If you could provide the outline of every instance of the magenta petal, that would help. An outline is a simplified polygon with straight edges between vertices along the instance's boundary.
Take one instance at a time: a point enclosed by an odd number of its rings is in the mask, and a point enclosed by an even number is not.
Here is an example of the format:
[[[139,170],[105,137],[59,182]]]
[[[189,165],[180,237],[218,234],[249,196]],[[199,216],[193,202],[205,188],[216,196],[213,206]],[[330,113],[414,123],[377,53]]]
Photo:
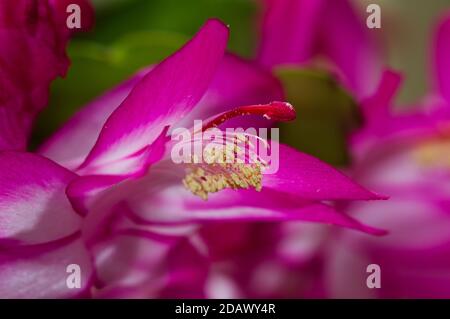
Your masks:
[[[19,107],[15,102],[4,107],[0,107],[0,150],[24,150],[26,147],[28,134],[26,128],[30,126],[31,118],[23,115],[19,109]],[[0,86],[4,87],[2,84],[0,78]]]
[[[430,110],[425,111],[415,110],[401,113],[395,112],[393,101],[398,91],[403,79],[402,74],[388,69],[383,72],[382,77],[377,89],[373,95],[363,100],[362,103],[365,119],[365,127],[352,135],[350,140],[353,150],[355,159],[364,153],[375,143],[387,145],[400,142],[406,145],[411,141],[436,136],[436,134],[441,134],[442,129],[448,116],[448,108],[440,106],[441,104],[432,104]]]
[[[379,79],[381,69],[379,53],[377,45],[362,18],[357,15],[348,0],[332,1],[314,0],[267,0],[263,23],[261,44],[259,54],[259,62],[271,67],[283,64],[302,64],[307,63],[317,56],[324,56],[333,62],[338,72],[343,78],[345,84],[361,98],[372,93]]]
[[[47,0],[34,1],[22,0],[1,0],[0,5],[0,85],[1,89],[0,98],[0,150],[22,150],[26,148],[28,136],[35,117],[47,104],[48,100],[49,85],[56,77],[65,75],[69,64],[65,49],[70,33],[65,24],[67,17],[66,7],[60,8],[61,1]],[[86,1],[75,0],[71,3],[78,3],[89,9]],[[92,10],[84,10],[87,15],[92,15]]]
[[[259,221],[299,221],[319,223],[333,225],[358,230],[369,234],[378,235],[385,235],[386,231],[368,226],[361,223],[347,215],[339,212],[331,206],[320,204],[308,204],[301,206],[289,208],[271,207],[255,207],[247,206],[243,203],[239,205],[229,208],[224,207],[221,209],[216,207],[213,202],[211,206],[205,203],[201,204],[199,202],[195,211],[192,206],[187,210],[185,215],[196,221],[210,222],[219,221]]]
[[[68,62],[64,54],[61,58],[56,55],[52,48],[47,47],[37,39],[25,33],[15,29],[3,29],[0,22],[0,85],[1,89],[0,98],[0,150],[25,150],[33,119],[46,104],[48,99],[48,88],[51,81],[66,70]]]
[[[355,233],[345,232],[334,238],[329,248],[327,276],[331,297],[336,298],[365,298],[369,297],[382,298],[448,298],[450,294],[449,277],[448,270],[450,266],[449,250],[450,236],[449,232],[450,222],[448,212],[428,201],[411,197],[406,200],[400,196],[393,196],[390,201],[373,203],[359,203],[349,208],[365,222],[388,229],[389,235],[379,238],[372,238]],[[380,289],[367,289],[367,285],[361,284],[361,280],[366,280],[367,276],[366,272],[359,272],[355,277],[355,269],[365,269],[370,264],[379,264],[382,272],[382,285]]]
[[[156,237],[146,236],[115,235],[109,237],[106,241],[96,244],[93,248],[94,254],[96,258],[97,280],[100,287],[117,285],[124,281],[125,285],[127,281],[131,284],[138,284],[149,279],[155,279],[155,286],[148,286],[148,292],[159,287],[156,283],[156,280],[163,270],[161,264],[172,244]]]
[[[203,296],[203,283],[205,282],[208,269],[208,259],[202,255],[189,239],[169,240],[163,236],[156,236],[148,233],[144,235],[117,235],[100,244],[95,248],[96,254],[96,266],[100,289],[94,297],[104,298],[198,298]]]
[[[122,175],[89,175],[87,176],[82,176],[75,179],[67,185],[66,193],[74,210],[83,217],[88,213],[92,199],[102,191],[106,189],[112,185],[117,184],[127,178]]]
[[[443,20],[439,26],[436,36],[435,42],[434,63],[435,75],[437,88],[440,94],[445,98],[448,103],[450,103],[450,15],[447,15]]]
[[[207,93],[206,97],[220,102],[222,104],[210,109],[211,115],[213,115],[235,107],[251,104],[263,104],[278,100],[283,100],[283,89],[281,84],[277,78],[269,71],[259,65],[255,62],[243,59],[236,55],[228,53],[223,60],[217,73]]]
[[[363,101],[362,104],[366,122],[368,122],[366,126],[376,124],[380,125],[385,125],[385,120],[391,112],[391,108],[393,100],[399,89],[403,80],[402,74],[389,69],[383,71],[380,82],[374,94]]]
[[[344,79],[348,86],[356,93],[359,98],[363,98],[370,94],[372,94],[380,78],[382,69],[381,60],[381,54],[373,35],[374,30],[368,29],[363,17],[358,15],[351,2],[347,0],[329,1],[323,14],[319,17],[324,23],[321,33],[321,41],[319,50],[323,50],[323,52],[319,51],[329,57],[337,66],[344,76]]]
[[[192,40],[187,43],[184,47],[151,70],[133,89],[127,97],[106,121],[95,145],[83,164],[79,168],[83,174],[92,173],[119,173],[115,171],[108,170],[108,164],[121,160],[139,151],[154,141],[165,127],[173,124],[189,113],[202,97],[209,85],[223,56],[228,36],[228,28],[218,20],[209,20]]]
[[[121,210],[126,210],[130,218],[137,224],[163,224],[206,223],[230,221],[305,221],[329,224],[350,228],[377,235],[384,234],[384,231],[366,226],[338,211],[330,206],[307,200],[303,200],[295,196],[263,187],[261,193],[254,190],[225,190],[209,195],[207,202],[193,195],[182,186],[173,181],[171,186],[169,181],[160,184],[161,176],[151,174],[146,179],[123,185],[104,197],[118,201],[123,200],[127,207],[122,206]]]
[[[134,86],[138,83],[149,70],[145,70],[138,73],[131,78],[87,105],[73,117],[39,149],[39,153],[55,161],[66,168],[73,170],[82,164],[89,152],[94,146],[104,124],[113,111],[120,105],[130,92]]]
[[[294,195],[300,198],[314,200],[365,200],[384,199],[386,198],[371,192],[354,182],[349,178],[331,166],[313,157],[295,150],[285,145],[279,144],[279,170],[274,174],[268,174],[263,176],[263,187]]]
[[[211,195],[209,200],[205,202],[199,199],[190,197],[185,200],[185,212],[182,214],[199,221],[222,221],[226,220],[243,221],[301,221],[322,223],[354,229],[371,234],[378,235],[382,235],[386,233],[385,231],[367,226],[362,224],[356,220],[340,212],[331,206],[315,202],[300,200],[294,196],[289,195],[268,189],[264,189],[260,192],[249,190],[243,190],[239,191],[227,190],[221,192],[217,194]]]
[[[260,104],[265,104],[274,101],[280,101],[284,100],[283,90],[280,82],[272,73],[254,62],[245,60],[233,54],[228,53],[224,57],[214,78],[208,90],[198,106],[183,119],[177,126],[184,127],[193,127],[194,120],[209,118],[221,113],[243,105]],[[258,116],[247,116],[244,118],[237,118],[226,122],[226,127],[268,127],[270,122]]]
[[[80,228],[80,218],[74,212],[65,194],[66,185],[75,177],[73,173],[42,157],[28,153],[0,152],[0,165],[3,169],[0,173],[0,242],[9,242],[19,244],[33,244],[53,241],[72,234]]]
[[[144,176],[152,164],[159,161],[165,154],[166,148],[166,144],[168,141],[167,133],[168,127],[165,127],[161,134],[152,144],[145,147],[139,152],[128,157],[127,161],[115,163],[119,169],[125,171],[127,174],[115,175],[90,175],[80,176],[74,179],[67,187],[66,191],[73,208],[82,216],[86,215],[89,209],[90,203],[95,196],[112,186],[131,178],[138,178]],[[129,165],[124,166],[123,164]]]
[[[320,14],[326,4],[323,0],[313,1],[283,0],[265,0],[265,14],[263,24],[261,41],[258,60],[264,65],[272,67],[280,64],[293,63],[302,63],[310,60],[313,56],[315,48],[315,39],[318,35],[318,31],[321,21]]]
[[[45,245],[32,246],[24,248],[16,248],[10,251],[0,250],[0,298],[59,298],[82,297],[89,294],[89,289],[92,284],[93,269],[89,255],[82,242],[78,236],[72,236],[56,244],[50,244],[46,249]],[[74,269],[68,268],[71,264],[79,267],[80,271],[80,288],[69,288],[67,281]]]

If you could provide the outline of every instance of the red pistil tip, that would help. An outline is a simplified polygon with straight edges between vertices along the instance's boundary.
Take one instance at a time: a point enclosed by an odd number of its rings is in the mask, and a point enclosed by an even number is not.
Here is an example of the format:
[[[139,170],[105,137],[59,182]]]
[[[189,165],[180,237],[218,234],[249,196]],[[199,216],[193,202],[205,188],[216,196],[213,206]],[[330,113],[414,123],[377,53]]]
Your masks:
[[[271,119],[277,121],[288,121],[295,120],[296,117],[296,113],[294,108],[290,103],[284,102],[280,102],[277,101],[269,103],[266,107],[266,105],[261,105],[261,107],[265,107],[266,111],[266,112],[263,116],[266,118]]]
[[[204,131],[212,127],[218,126],[231,118],[248,115],[259,115],[269,120],[280,121],[290,121],[296,119],[296,113],[294,107],[290,103],[284,102],[275,101],[268,104],[264,104],[244,106],[238,107],[232,110],[223,113],[217,116],[203,126],[202,130]]]

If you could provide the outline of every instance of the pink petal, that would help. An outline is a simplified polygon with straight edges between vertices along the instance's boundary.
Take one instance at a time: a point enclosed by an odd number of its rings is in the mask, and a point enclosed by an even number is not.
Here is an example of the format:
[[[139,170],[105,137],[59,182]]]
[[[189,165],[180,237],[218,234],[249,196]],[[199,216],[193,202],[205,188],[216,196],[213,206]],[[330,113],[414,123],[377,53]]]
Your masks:
[[[280,82],[271,72],[263,68],[253,61],[245,60],[235,55],[228,53],[222,61],[213,81],[205,95],[197,107],[190,112],[177,126],[182,127],[192,127],[195,119],[205,119],[243,105],[258,104],[265,104],[274,101],[280,101],[284,100],[283,90]],[[268,120],[255,116],[251,116],[243,119],[238,118],[228,121],[226,127],[268,127]]]
[[[395,112],[393,101],[400,87],[402,80],[401,74],[391,70],[385,70],[377,89],[373,95],[363,100],[362,105],[366,122],[364,128],[356,132],[351,137],[351,143],[354,155],[357,158],[364,155],[375,144],[389,145],[393,143],[403,143],[403,147],[413,141],[417,141],[440,134],[448,116],[448,109],[445,107],[440,107],[433,104],[431,110],[416,110],[413,108],[407,112]]]
[[[16,29],[4,29],[0,27],[0,61],[4,61],[0,66],[0,83],[2,90],[0,97],[0,106],[2,110],[2,119],[0,129],[0,150],[12,150],[25,149],[33,120],[39,111],[47,104],[48,96],[48,89],[51,81],[55,78],[64,74],[68,66],[68,61],[64,52],[60,57],[54,48],[45,46],[42,39],[36,38]],[[51,35],[48,25],[43,28]]]
[[[86,215],[89,209],[90,204],[95,198],[95,196],[113,186],[130,178],[138,178],[144,176],[147,172],[149,167],[153,164],[161,160],[165,154],[166,150],[166,144],[168,141],[167,133],[168,127],[165,127],[161,134],[152,144],[145,147],[138,153],[128,157],[127,161],[115,163],[120,169],[126,172],[126,174],[116,175],[90,175],[80,176],[76,178],[67,186],[66,193],[74,209],[81,215]],[[124,164],[129,166],[124,166]]]
[[[265,0],[265,14],[262,29],[261,42],[258,60],[264,65],[272,67],[280,64],[303,63],[311,59],[314,53],[316,40],[321,21],[319,17],[326,3],[322,0],[314,1],[282,0]]]
[[[334,1],[290,0],[282,0],[274,1],[266,1],[266,9],[263,23],[261,44],[259,54],[259,59],[263,64],[271,67],[283,64],[304,64],[309,62],[317,56],[323,55],[329,59],[335,64],[338,73],[342,75],[345,84],[361,98],[373,92],[380,76],[381,69],[379,53],[377,45],[365,23],[355,12],[347,0]]]
[[[268,187],[259,192],[252,190],[224,190],[210,195],[207,202],[193,195],[181,185],[181,179],[167,173],[159,173],[155,172],[143,179],[128,182],[117,186],[96,199],[101,205],[97,204],[87,217],[87,237],[92,237],[108,215],[105,211],[105,206],[109,201],[110,212],[115,203],[121,203],[120,210],[128,215],[137,224],[172,225],[196,222],[204,223],[230,221],[288,221],[299,220],[332,224],[355,229],[374,234],[383,234],[384,232],[364,225],[337,211],[333,207],[300,199],[288,194],[273,190]]]
[[[144,235],[135,235],[123,234],[112,237],[107,241],[96,246],[96,266],[98,278],[101,284],[95,297],[101,298],[197,298],[203,295],[203,282],[205,281],[208,269],[208,260],[200,254],[189,239],[168,240],[148,233]]]
[[[83,174],[92,173],[119,173],[108,168],[108,164],[118,161],[124,161],[126,157],[138,152],[154,141],[165,127],[173,124],[189,113],[202,97],[209,85],[223,56],[228,36],[228,28],[217,20],[209,20],[194,38],[176,53],[155,67],[136,85],[128,96],[106,121],[95,145],[79,169]]]
[[[81,165],[95,144],[99,134],[107,119],[116,108],[120,105],[130,92],[135,85],[144,77],[148,70],[143,70],[131,78],[87,105],[73,117],[38,150],[39,153],[55,161],[61,165],[69,169],[74,170]]]
[[[205,240],[214,261],[213,271],[208,284],[208,298],[307,298],[322,296],[319,291],[322,269],[320,260],[323,252],[322,246],[325,242],[328,232],[327,228],[320,225],[307,224],[299,222],[291,222],[287,223],[224,223],[206,226],[201,229],[202,236]],[[220,268],[214,266],[226,263],[227,267]]]
[[[73,210],[65,194],[65,189],[68,183],[75,177],[73,173],[42,157],[28,153],[0,152],[0,165],[3,169],[0,174],[0,243],[31,244],[42,243],[56,240],[70,235],[79,230],[81,220]]]
[[[365,119],[368,123],[365,125],[379,124],[387,118],[391,113],[394,99],[400,87],[403,80],[402,74],[389,69],[384,70],[379,84],[374,94],[363,101],[362,103]]]
[[[92,284],[93,269],[91,264],[90,257],[81,241],[75,235],[59,242],[48,245],[41,245],[0,251],[0,298],[58,298],[81,297],[89,294],[88,290]],[[74,264],[80,266],[80,288],[69,288],[67,284],[67,279],[71,273],[68,273],[68,266]]]
[[[50,83],[58,76],[65,76],[69,63],[65,50],[70,33],[65,24],[67,17],[65,6],[63,11],[57,8],[61,1],[56,3],[52,0],[33,1],[23,0],[5,0],[0,3],[0,85],[2,89],[0,96],[0,118],[0,150],[21,150],[26,148],[28,138],[34,118],[47,105],[49,87]],[[75,0],[71,2],[81,4],[86,17],[93,14],[91,9],[85,0]]]
[[[274,174],[270,174],[264,175],[263,182],[263,187],[294,195],[300,198],[312,200],[365,200],[384,199],[386,198],[371,192],[354,182],[343,174],[329,165],[324,163],[319,160],[295,150],[285,145],[279,144],[279,170]]]
[[[359,98],[363,98],[373,93],[381,76],[382,65],[381,64],[381,53],[376,40],[373,35],[377,31],[368,29],[364,20],[365,15],[361,16],[357,14],[356,9],[352,7],[351,1],[343,0],[341,1],[331,1],[323,14],[319,17],[324,23],[321,33],[321,41],[319,51],[327,56],[335,63],[339,70],[344,76],[344,81],[352,91],[356,93]]]
[[[366,222],[385,228],[389,231],[389,235],[375,239],[349,232],[341,233],[335,238],[329,248],[329,254],[327,261],[327,280],[332,298],[448,298],[450,294],[449,282],[450,278],[448,270],[450,266],[449,249],[450,234],[448,230],[450,225],[450,219],[447,211],[443,211],[429,202],[421,200],[404,200],[399,197],[393,197],[390,201],[373,203],[369,205],[363,203],[351,206],[351,210]],[[368,289],[365,284],[367,277],[366,269],[369,264],[380,264],[382,285],[380,289]]]

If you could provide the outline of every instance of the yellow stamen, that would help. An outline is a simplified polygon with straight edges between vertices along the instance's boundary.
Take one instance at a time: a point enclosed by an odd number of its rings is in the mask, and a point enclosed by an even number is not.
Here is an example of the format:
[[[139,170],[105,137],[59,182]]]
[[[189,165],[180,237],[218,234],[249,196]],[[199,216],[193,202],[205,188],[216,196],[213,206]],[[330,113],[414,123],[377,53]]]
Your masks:
[[[214,147],[205,150],[203,155],[205,164],[189,164],[187,173],[183,181],[184,186],[194,194],[207,201],[209,193],[215,193],[227,188],[232,189],[246,189],[253,188],[259,192],[262,187],[262,170],[264,167],[264,163],[253,158],[251,163],[239,162],[238,156],[242,154],[242,150],[234,143],[228,143],[222,147]],[[241,136],[237,138],[241,141]]]

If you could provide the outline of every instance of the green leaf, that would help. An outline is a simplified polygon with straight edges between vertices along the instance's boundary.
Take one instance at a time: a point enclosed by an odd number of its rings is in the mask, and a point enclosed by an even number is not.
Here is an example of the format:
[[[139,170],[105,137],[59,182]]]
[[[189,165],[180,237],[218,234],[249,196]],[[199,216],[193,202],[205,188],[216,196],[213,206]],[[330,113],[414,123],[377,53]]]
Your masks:
[[[188,39],[188,37],[174,32],[154,31],[139,31],[141,32],[130,33],[119,39],[114,45],[114,63],[128,70],[136,70],[148,65],[161,61],[183,45]]]
[[[191,37],[207,19],[215,17],[220,19],[230,26],[231,32],[229,47],[232,51],[248,57],[253,54],[258,32],[255,22],[255,17],[258,6],[257,1],[241,0],[197,0],[193,1],[179,0],[117,0],[113,2],[96,0],[96,28],[93,33],[86,35],[88,39],[105,43],[110,43],[131,32],[141,31],[162,30],[180,33]]]
[[[297,112],[297,118],[294,122],[284,123],[280,125],[280,135],[281,141],[291,145],[302,151],[308,153],[336,166],[348,165],[349,159],[346,142],[346,138],[349,132],[359,126],[360,118],[357,105],[353,98],[327,73],[320,70],[306,69],[294,67],[282,67],[275,71],[282,82],[289,102],[293,104]]]

